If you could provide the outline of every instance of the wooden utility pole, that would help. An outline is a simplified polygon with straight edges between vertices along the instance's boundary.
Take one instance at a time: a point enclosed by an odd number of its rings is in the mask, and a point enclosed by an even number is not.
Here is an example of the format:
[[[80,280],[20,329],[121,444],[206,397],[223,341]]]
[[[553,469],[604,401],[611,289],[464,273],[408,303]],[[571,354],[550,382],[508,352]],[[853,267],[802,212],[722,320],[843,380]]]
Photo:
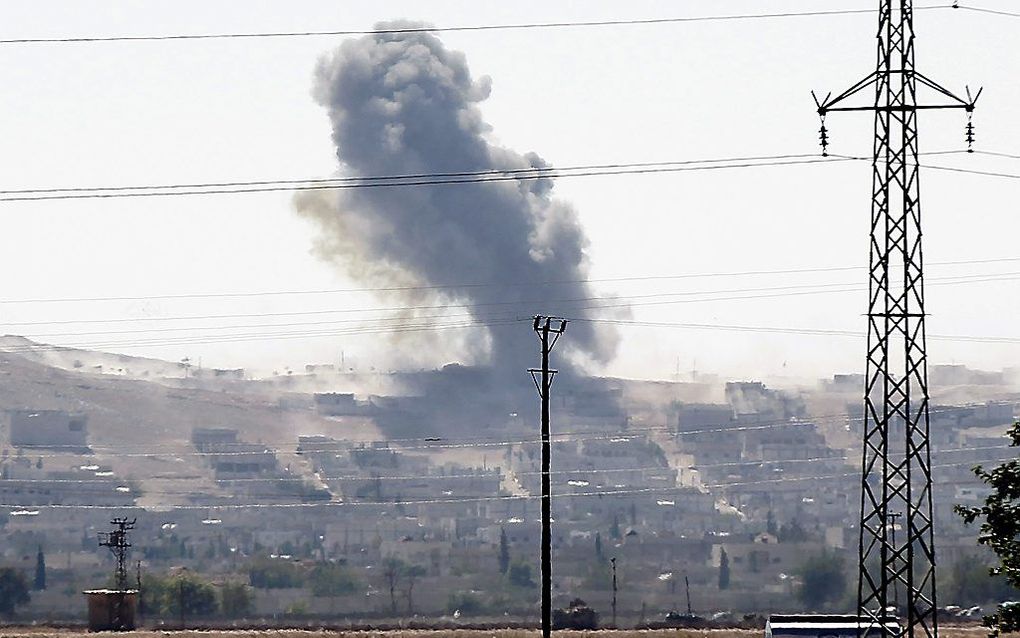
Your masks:
[[[567,323],[565,319],[559,318],[535,316],[533,327],[541,342],[542,369],[529,369],[541,399],[541,432],[542,448],[541,452],[542,512],[541,557],[542,619],[542,638],[551,638],[551,512],[550,457],[551,453],[550,430],[550,392],[553,378],[556,372],[549,367],[550,354],[560,336],[564,333]]]
[[[612,626],[615,630],[617,621],[617,580],[616,557],[611,558],[612,572]]]

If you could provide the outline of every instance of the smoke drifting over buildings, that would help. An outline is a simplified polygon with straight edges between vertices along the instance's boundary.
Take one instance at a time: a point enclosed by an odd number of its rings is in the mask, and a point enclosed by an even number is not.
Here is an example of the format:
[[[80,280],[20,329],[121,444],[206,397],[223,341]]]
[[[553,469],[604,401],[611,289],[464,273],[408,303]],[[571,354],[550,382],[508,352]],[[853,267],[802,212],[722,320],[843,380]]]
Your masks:
[[[443,288],[389,292],[402,306],[447,305],[451,316],[468,312],[474,320],[486,322],[548,314],[581,317],[597,297],[588,284],[587,239],[573,208],[552,198],[552,180],[539,179],[437,186],[367,188],[343,191],[336,195],[302,194],[295,201],[299,212],[322,227],[316,250],[360,281],[374,287],[439,286]],[[320,61],[315,73],[314,96],[328,111],[343,175],[354,177],[510,170],[547,166],[535,153],[523,154],[492,143],[478,104],[489,96],[489,77],[472,78],[464,54],[448,50],[436,36],[428,33],[379,34],[347,41]],[[455,353],[439,348],[442,355],[491,368],[484,376],[503,386],[531,387],[523,370],[536,363],[537,341],[526,323],[489,327],[487,339],[462,341]],[[578,362],[604,363],[613,356],[617,342],[615,331],[577,321],[561,345],[560,369],[568,368],[563,354]],[[437,309],[406,311],[407,318],[435,317]],[[421,27],[419,23],[391,22],[377,28]],[[442,338],[446,343],[456,331],[443,331]],[[554,281],[555,285],[521,285]]]

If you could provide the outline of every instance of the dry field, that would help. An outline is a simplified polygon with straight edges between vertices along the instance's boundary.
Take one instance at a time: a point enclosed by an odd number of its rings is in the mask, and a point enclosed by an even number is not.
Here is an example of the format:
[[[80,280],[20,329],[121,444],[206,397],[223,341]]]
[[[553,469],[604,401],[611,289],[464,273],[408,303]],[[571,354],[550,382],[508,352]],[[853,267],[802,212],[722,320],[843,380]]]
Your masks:
[[[135,638],[376,638],[539,638],[541,632],[537,630],[513,629],[487,630],[400,630],[378,631],[318,631],[281,629],[277,630],[227,630],[200,631],[146,630],[117,635]],[[663,630],[556,631],[554,635],[564,638],[585,638],[589,636],[600,638],[759,638],[763,633],[759,630],[713,629],[708,630],[667,629]],[[106,634],[91,634],[79,631],[36,627],[0,627],[0,638],[84,638]],[[980,627],[943,627],[939,633],[945,638],[984,638],[988,633]]]

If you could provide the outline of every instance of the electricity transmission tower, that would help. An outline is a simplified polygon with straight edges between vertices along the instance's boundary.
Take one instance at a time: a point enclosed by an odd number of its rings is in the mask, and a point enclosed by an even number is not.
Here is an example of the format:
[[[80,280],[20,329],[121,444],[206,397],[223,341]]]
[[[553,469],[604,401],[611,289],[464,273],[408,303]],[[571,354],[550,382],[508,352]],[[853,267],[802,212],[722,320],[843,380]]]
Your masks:
[[[528,370],[532,377],[541,399],[541,433],[542,447],[541,451],[542,521],[541,550],[542,626],[543,638],[550,638],[551,634],[551,497],[550,474],[551,465],[550,420],[550,394],[553,378],[557,371],[550,369],[549,362],[550,353],[561,335],[565,332],[567,321],[560,318],[535,316],[533,327],[541,342],[542,368]]]
[[[962,99],[914,69],[913,0],[879,0],[878,56],[876,70],[836,97],[815,98],[822,124],[821,139],[824,155],[829,141],[824,118],[832,111],[874,111],[873,179],[869,270],[869,295],[859,559],[858,604],[861,638],[871,635],[937,637],[935,575],[929,433],[929,414],[921,233],[917,114],[921,109],[964,109],[968,114],[967,143],[973,143],[973,129],[970,118],[979,94]],[[905,624],[892,624],[898,612],[889,613],[898,587],[905,594]],[[894,512],[903,512],[905,533],[897,540],[886,523]],[[874,104],[854,107],[849,98],[873,89]],[[932,102],[918,100],[918,89],[935,96]]]

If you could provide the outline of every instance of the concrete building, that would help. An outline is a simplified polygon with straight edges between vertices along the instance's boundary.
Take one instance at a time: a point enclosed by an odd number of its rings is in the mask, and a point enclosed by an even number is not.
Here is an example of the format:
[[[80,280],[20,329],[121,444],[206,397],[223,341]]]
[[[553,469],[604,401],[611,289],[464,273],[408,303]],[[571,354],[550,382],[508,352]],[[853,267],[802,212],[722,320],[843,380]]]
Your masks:
[[[230,428],[193,428],[191,435],[191,441],[197,451],[204,452],[208,452],[220,449],[225,449],[224,446],[231,446],[237,443],[238,430]]]
[[[128,631],[134,629],[138,594],[138,590],[103,590],[88,590],[83,592],[88,602],[88,625],[90,631]]]
[[[365,416],[371,414],[374,406],[370,400],[363,401],[356,399],[354,393],[315,393],[313,398],[317,413],[327,416]]]
[[[75,451],[87,451],[87,418],[84,414],[70,413],[60,410],[8,410],[7,415],[7,438],[12,447],[44,447],[60,448]]]

